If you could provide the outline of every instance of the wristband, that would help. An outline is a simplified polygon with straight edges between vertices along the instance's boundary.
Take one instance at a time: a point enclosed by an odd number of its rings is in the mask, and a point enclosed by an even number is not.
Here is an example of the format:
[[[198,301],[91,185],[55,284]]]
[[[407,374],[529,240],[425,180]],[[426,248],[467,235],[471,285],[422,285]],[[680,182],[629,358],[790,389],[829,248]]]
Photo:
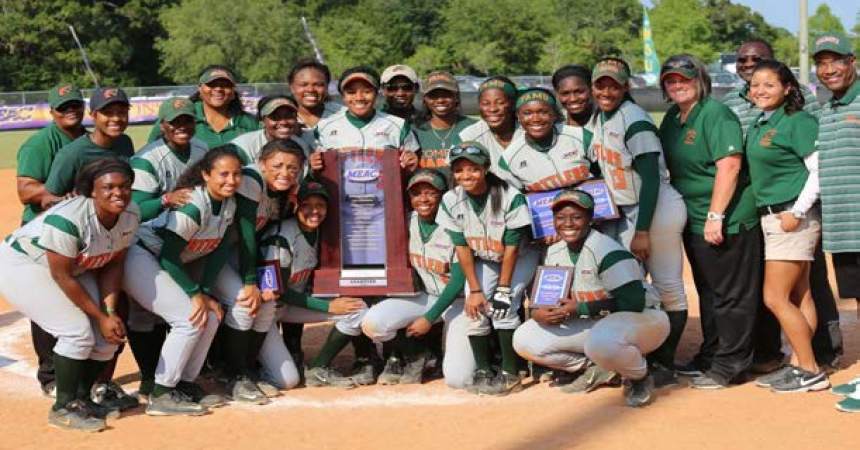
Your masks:
[[[707,221],[721,221],[725,218],[725,214],[720,213],[712,211],[707,212]]]
[[[116,312],[115,309],[108,306],[105,306],[104,309],[105,313],[109,315],[113,315]]]
[[[168,204],[167,199],[167,194],[165,194],[161,196],[161,203],[162,207],[167,207]]]

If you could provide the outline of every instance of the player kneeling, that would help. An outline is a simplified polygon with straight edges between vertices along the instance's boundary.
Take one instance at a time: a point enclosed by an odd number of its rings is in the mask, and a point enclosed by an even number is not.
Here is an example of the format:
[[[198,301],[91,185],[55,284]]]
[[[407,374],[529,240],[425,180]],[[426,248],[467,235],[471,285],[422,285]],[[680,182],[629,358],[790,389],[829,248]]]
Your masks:
[[[455,246],[447,232],[437,224],[435,219],[443,193],[448,189],[444,175],[434,170],[422,168],[411,177],[407,186],[407,191],[413,211],[409,221],[409,253],[412,264],[423,285],[423,292],[412,298],[388,298],[370,308],[362,322],[362,331],[375,342],[392,342],[392,355],[388,357],[385,367],[378,379],[379,384],[421,384],[426,356],[426,344],[422,338],[457,297],[461,298],[465,280],[461,267],[455,260]]]
[[[626,404],[635,407],[644,406],[651,401],[653,385],[644,355],[658,348],[669,334],[669,322],[666,314],[656,309],[659,300],[642,278],[641,271],[633,255],[611,238],[591,228],[595,200],[588,194],[577,190],[564,190],[555,197],[552,204],[555,228],[562,240],[548,248],[544,264],[550,266],[567,266],[575,269],[569,298],[562,299],[558,307],[534,308],[532,318],[517,329],[514,335],[514,348],[522,357],[556,370],[574,373],[584,370],[590,360],[605,372],[616,372],[624,379]]]

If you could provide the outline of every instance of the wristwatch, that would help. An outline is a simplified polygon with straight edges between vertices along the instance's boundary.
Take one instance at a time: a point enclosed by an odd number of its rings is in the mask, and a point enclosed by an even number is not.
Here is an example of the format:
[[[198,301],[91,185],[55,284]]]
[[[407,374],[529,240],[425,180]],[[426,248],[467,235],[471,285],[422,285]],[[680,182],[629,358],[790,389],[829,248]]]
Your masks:
[[[797,219],[803,219],[806,217],[806,213],[796,210],[791,210],[791,214]]]
[[[725,218],[725,214],[720,213],[712,211],[707,212],[707,221],[721,221]]]

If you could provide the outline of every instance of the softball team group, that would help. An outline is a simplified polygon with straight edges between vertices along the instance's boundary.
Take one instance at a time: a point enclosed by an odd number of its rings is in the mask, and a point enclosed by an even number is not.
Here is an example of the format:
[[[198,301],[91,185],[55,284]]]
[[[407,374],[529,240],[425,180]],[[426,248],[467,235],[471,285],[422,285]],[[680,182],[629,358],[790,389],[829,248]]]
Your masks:
[[[291,93],[261,98],[256,118],[243,111],[230,68],[207,66],[192,97],[164,100],[147,144],[135,152],[127,135],[129,100],[121,88],[97,88],[89,103],[92,131],[81,126],[85,105],[78,88],[65,84],[52,89],[49,101],[54,122],[25,142],[18,154],[18,192],[25,207],[24,224],[0,245],[0,294],[31,320],[43,391],[56,398],[48,422],[62,428],[95,431],[144,399],[148,415],[201,415],[230,401],[262,405],[297,385],[352,387],[373,384],[416,384],[440,374],[448,386],[481,395],[505,395],[521,390],[527,374],[569,393],[622,385],[627,406],[648,405],[656,388],[678,384],[678,375],[691,376],[694,389],[722,389],[759,373],[756,384],[779,393],[817,391],[830,387],[827,374],[842,353],[837,315],[824,344],[816,344],[825,315],[836,308],[810,288],[824,229],[824,250],[832,251],[842,297],[860,298],[859,223],[828,203],[854,186],[852,178],[827,191],[826,164],[857,169],[860,133],[860,122],[844,120],[828,135],[818,128],[832,115],[860,109],[854,57],[843,35],[816,40],[815,56],[819,77],[834,98],[809,114],[804,90],[763,40],[744,43],[739,50],[739,72],[749,85],[719,102],[710,96],[710,80],[703,64],[691,55],[674,55],[661,67],[660,86],[671,107],[660,127],[630,96],[630,68],[624,60],[607,56],[590,69],[577,65],[564,66],[552,76],[554,90],[518,87],[505,76],[492,76],[479,86],[480,121],[461,115],[458,82],[449,72],[431,72],[422,81],[408,65],[389,66],[380,76],[367,66],[347,69],[337,81],[344,106],[327,100],[329,68],[313,60],[301,60],[288,75]],[[356,147],[398,152],[401,168],[407,175],[408,249],[419,295],[396,298],[318,298],[311,295],[321,236],[332,196],[319,181],[324,152]],[[700,300],[703,342],[695,358],[683,365],[674,359],[688,317],[682,271],[686,252]],[[574,272],[570,290],[555,307],[528,307],[537,266],[567,266]],[[112,379],[117,357],[127,341],[140,368],[139,395],[129,396]],[[527,195],[550,191],[554,235],[535,240]],[[596,220],[595,199],[577,185],[602,178],[619,212],[617,219]],[[301,341],[304,323],[335,322],[317,354],[305,356]],[[845,397],[836,406],[843,411],[860,411],[859,379],[831,390]],[[258,288],[258,266],[275,261],[283,289],[277,291]],[[334,369],[332,360],[351,343],[356,360],[349,374]],[[204,369],[226,388],[206,389],[197,381]],[[856,153],[835,162],[818,148],[846,149]],[[781,332],[792,350],[789,362],[781,352]],[[420,89],[424,108],[412,106]]]

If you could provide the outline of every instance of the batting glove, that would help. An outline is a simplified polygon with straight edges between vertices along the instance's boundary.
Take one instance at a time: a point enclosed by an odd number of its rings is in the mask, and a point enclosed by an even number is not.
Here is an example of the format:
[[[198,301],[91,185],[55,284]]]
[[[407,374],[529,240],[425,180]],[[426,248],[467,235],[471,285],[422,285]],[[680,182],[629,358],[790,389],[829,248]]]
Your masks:
[[[511,288],[506,286],[497,286],[490,301],[491,311],[491,319],[499,320],[505,317],[511,307]]]

